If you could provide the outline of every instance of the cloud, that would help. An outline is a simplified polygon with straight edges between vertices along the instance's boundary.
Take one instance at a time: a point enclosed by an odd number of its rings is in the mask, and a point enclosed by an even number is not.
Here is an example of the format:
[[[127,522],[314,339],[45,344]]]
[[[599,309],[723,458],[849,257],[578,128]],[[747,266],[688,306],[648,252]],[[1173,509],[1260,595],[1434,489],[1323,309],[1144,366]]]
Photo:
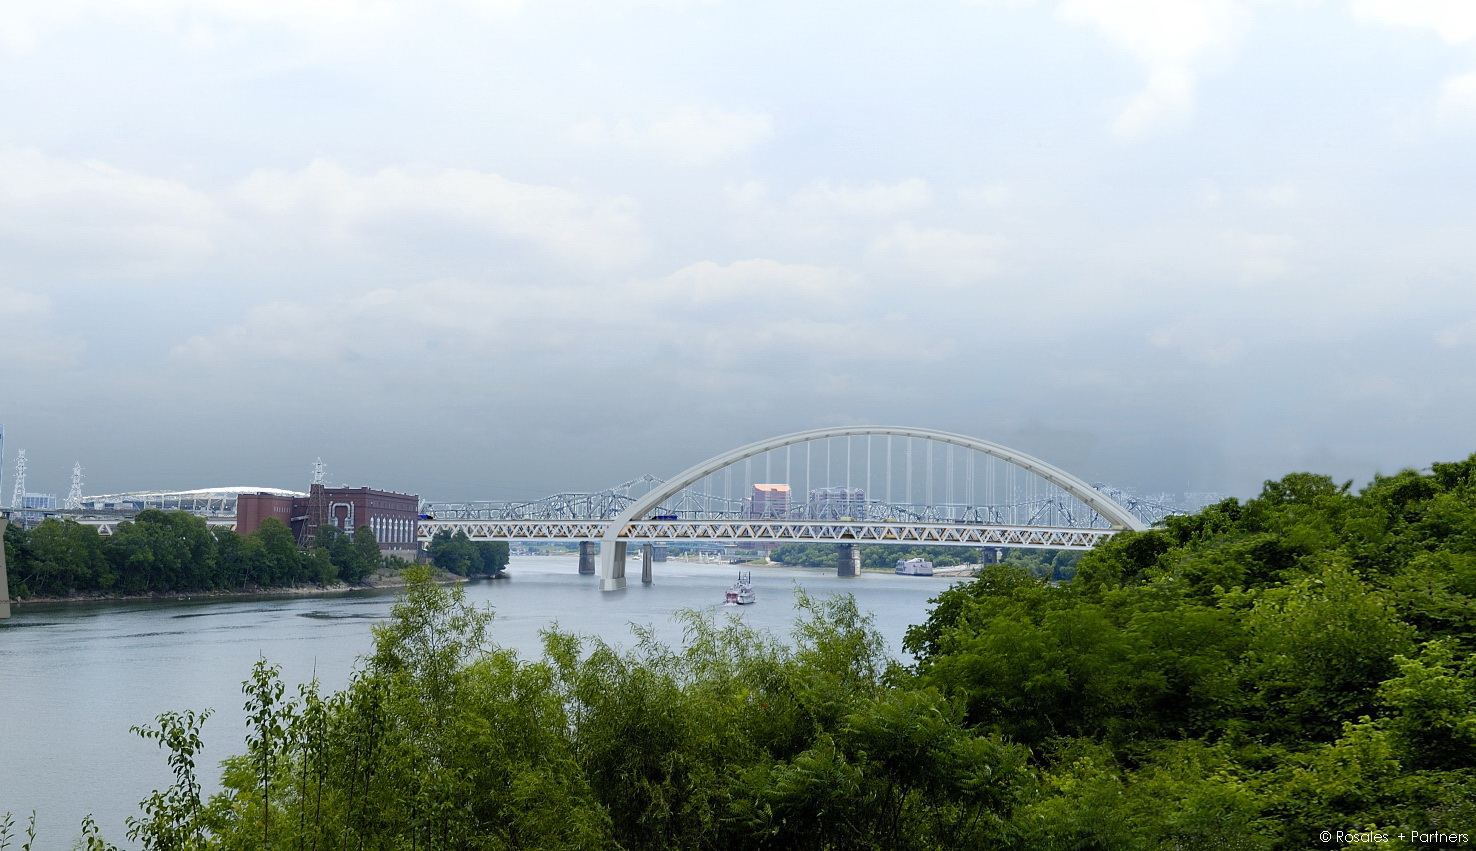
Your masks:
[[[774,138],[773,120],[768,114],[749,112],[729,112],[716,109],[688,108],[640,127],[627,118],[612,123],[596,120],[577,126],[572,134],[576,141],[589,145],[619,147],[684,166],[708,165],[745,153]]]
[[[1476,318],[1460,323],[1450,325],[1437,331],[1434,336],[1435,342],[1443,349],[1455,349],[1476,346]]]
[[[1008,245],[1008,241],[1000,236],[970,233],[946,228],[929,229],[919,228],[908,222],[902,222],[874,241],[868,253],[870,258],[899,267],[900,271],[913,277],[920,273],[926,278],[917,284],[940,283],[953,285],[974,282],[997,275],[1000,271],[999,256]]]
[[[1283,277],[1290,271],[1288,256],[1299,245],[1295,238],[1282,234],[1260,234],[1237,230],[1228,230],[1220,233],[1220,239],[1239,261],[1241,280],[1247,283],[1259,283]]]
[[[47,296],[6,286],[0,286],[0,327],[5,330],[0,336],[0,361],[5,362],[7,371],[24,366],[59,366],[73,363],[83,344],[54,331],[54,312],[51,300]]]
[[[1138,138],[1181,124],[1193,110],[1196,78],[1207,62],[1230,51],[1248,26],[1249,14],[1234,0],[1064,0],[1056,10],[1059,18],[1070,23],[1095,27],[1106,39],[1141,63],[1147,72],[1147,84],[1121,111],[1113,124],[1114,133],[1125,138]]]
[[[106,19],[131,19],[153,23],[163,29],[176,31],[186,43],[209,41],[212,25],[244,25],[277,28],[302,35],[339,40],[359,37],[368,32],[390,32],[401,11],[395,3],[385,0],[208,0],[9,0],[0,7],[0,43],[16,52],[31,52],[47,32]]]
[[[1240,360],[1246,352],[1246,345],[1243,339],[1229,335],[1220,330],[1217,323],[1209,323],[1197,318],[1185,318],[1150,330],[1147,336],[1148,343],[1155,348],[1175,351],[1192,363],[1212,367],[1223,367]]]
[[[56,158],[28,150],[0,150],[0,242],[7,246],[0,264],[14,274],[30,273],[53,275],[62,272],[133,278],[185,268],[211,253],[216,245],[216,230],[224,215],[211,197],[179,182],[138,174],[98,161],[79,162]]]
[[[279,257],[295,248],[320,258],[360,265],[367,258],[405,262],[484,257],[487,253],[532,250],[556,265],[610,269],[641,258],[647,245],[630,199],[591,197],[559,187],[520,183],[490,172],[396,165],[370,173],[354,173],[329,160],[317,160],[297,171],[260,169],[227,189],[208,192],[181,182],[124,170],[104,162],[63,160],[31,150],[0,150],[0,269],[12,274],[138,280],[193,272],[237,249],[259,258]]]
[[[1351,0],[1350,5],[1356,19],[1368,24],[1428,30],[1450,45],[1462,45],[1476,41],[1476,4],[1463,0]],[[1467,72],[1449,78],[1444,82],[1436,104],[1436,115],[1440,120],[1459,122],[1470,119],[1476,112],[1476,72]]]
[[[1447,79],[1444,83],[1437,104],[1437,114],[1444,120],[1461,120],[1476,117],[1476,70]]]
[[[149,0],[8,0],[0,6],[0,44],[22,53],[34,50],[45,33],[106,18],[140,20],[178,34],[186,44],[211,44],[215,27],[262,27],[323,41],[349,41],[369,36],[395,33],[426,12],[428,6],[456,7],[505,19],[523,8],[521,0],[355,0]]]
[[[1476,39],[1476,5],[1466,0],[1351,0],[1350,5],[1356,19],[1366,23],[1432,30],[1440,38],[1450,44],[1463,44]]]
[[[890,185],[877,182],[859,186],[816,181],[799,190],[790,200],[791,207],[811,214],[859,216],[887,216],[916,211],[927,206],[931,200],[932,194],[927,182],[913,177]]]
[[[532,245],[553,258],[601,267],[630,263],[643,253],[645,244],[637,221],[635,203],[625,198],[590,198],[562,188],[519,183],[496,174],[462,169],[438,169],[395,166],[369,174],[356,174],[329,160],[317,160],[299,171],[263,170],[255,172],[236,187],[235,196],[253,214],[270,222],[289,224],[337,246],[358,249],[384,247],[383,240],[399,232],[424,233],[443,238],[459,232],[474,240],[489,240]],[[415,250],[401,238],[400,250]]]
[[[706,396],[723,389],[723,381],[762,384],[782,375],[863,371],[874,366],[929,362],[946,355],[952,344],[930,335],[899,335],[895,317],[874,309],[876,293],[861,280],[833,269],[754,259],[725,264],[702,261],[665,275],[606,287],[527,286],[440,280],[316,300],[282,300],[254,306],[233,326],[182,341],[171,353],[176,364],[209,364],[211,370],[269,379],[283,370],[309,361],[328,373],[347,377],[351,389],[393,373],[414,373],[421,385],[455,386],[468,381],[504,386],[511,380],[539,393],[559,386],[570,392],[587,392],[606,376],[625,376],[630,381],[674,381],[665,391]]]

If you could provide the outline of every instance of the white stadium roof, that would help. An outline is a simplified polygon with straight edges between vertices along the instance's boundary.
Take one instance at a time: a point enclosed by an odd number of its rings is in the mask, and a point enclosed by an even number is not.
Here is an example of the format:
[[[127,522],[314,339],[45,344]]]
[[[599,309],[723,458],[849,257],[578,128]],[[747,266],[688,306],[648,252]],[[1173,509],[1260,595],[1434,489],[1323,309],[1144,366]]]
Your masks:
[[[80,500],[84,503],[102,502],[145,501],[165,499],[192,498],[207,499],[211,498],[234,497],[240,494],[266,493],[278,496],[295,497],[307,497],[306,493],[268,487],[244,486],[224,486],[178,491],[138,491],[112,494],[85,496]]]

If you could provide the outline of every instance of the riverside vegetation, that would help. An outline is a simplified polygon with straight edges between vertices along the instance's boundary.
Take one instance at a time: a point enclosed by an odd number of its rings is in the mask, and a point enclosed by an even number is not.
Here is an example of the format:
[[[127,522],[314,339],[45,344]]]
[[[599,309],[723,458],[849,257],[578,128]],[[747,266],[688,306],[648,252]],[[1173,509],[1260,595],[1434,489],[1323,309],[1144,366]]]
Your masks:
[[[798,600],[802,613],[791,642],[691,612],[684,646],[670,647],[641,632],[628,651],[563,632],[548,632],[540,659],[522,659],[487,642],[488,614],[420,575],[375,634],[373,651],[345,690],[328,695],[309,684],[290,697],[270,662],[259,662],[244,686],[248,723],[245,752],[224,762],[223,792],[203,798],[197,776],[200,714],[170,713],[138,731],[164,748],[176,782],[146,799],[129,835],[148,849],[957,849],[1298,849],[1341,846],[1321,832],[1372,830],[1388,834],[1384,848],[1462,847],[1476,830],[1476,458],[1378,478],[1358,494],[1323,477],[1298,473],[1271,483],[1245,504],[1232,499],[1142,533],[1123,533],[1080,559],[1073,581],[1057,584],[1003,564],[941,594],[928,618],[906,635],[915,666],[889,663],[880,638],[848,597]],[[92,828],[85,847],[109,848]],[[1410,833],[1455,835],[1449,843]]]
[[[49,517],[29,532],[14,523],[5,530],[4,543],[13,592],[18,599],[247,590],[362,583],[378,569],[404,567],[405,561],[383,556],[370,526],[359,526],[351,537],[331,524],[318,528],[313,548],[299,548],[289,527],[270,517],[252,534],[239,535],[226,528],[211,529],[202,518],[187,513],[147,510],[118,525],[111,536],[100,536],[95,528]],[[509,556],[506,542],[472,542],[462,533],[442,532],[430,543],[429,554],[435,566],[461,576],[495,576],[504,570]]]

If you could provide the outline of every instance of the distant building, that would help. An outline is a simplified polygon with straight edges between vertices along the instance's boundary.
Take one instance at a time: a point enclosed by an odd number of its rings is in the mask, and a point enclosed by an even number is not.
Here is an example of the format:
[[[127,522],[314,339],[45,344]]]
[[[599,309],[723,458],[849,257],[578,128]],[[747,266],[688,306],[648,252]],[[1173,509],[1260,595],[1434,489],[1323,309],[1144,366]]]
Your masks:
[[[791,487],[787,484],[754,484],[749,504],[749,517],[757,519],[781,519],[788,518],[791,504]]]
[[[809,496],[810,515],[813,519],[826,520],[838,520],[843,518],[864,519],[866,515],[866,505],[865,492],[863,488],[829,487],[811,490]]]
[[[114,494],[83,496],[79,499],[77,507],[84,511],[113,512],[136,512],[148,509],[166,511],[181,511],[211,519],[231,519],[237,515],[236,501],[239,494],[264,494],[289,497],[307,497],[304,493],[267,487],[234,485],[181,491],[139,491]]]
[[[52,512],[58,509],[59,503],[56,495],[25,492],[20,497],[18,506],[12,506],[8,512],[10,522],[20,528],[28,529],[35,528],[47,516],[46,512]]]
[[[235,531],[242,535],[251,534],[258,530],[265,519],[272,518],[293,529],[296,537],[305,518],[305,497],[266,492],[241,493],[236,496],[236,520]],[[294,510],[297,503],[303,503],[303,511]]]
[[[310,547],[320,526],[335,526],[351,536],[360,526],[369,526],[382,552],[413,559],[419,548],[418,538],[419,496],[362,488],[331,488],[314,483],[308,496],[294,496],[270,493],[238,494],[236,501],[236,530],[240,535],[255,532],[267,517],[277,518],[290,527],[301,545]]]

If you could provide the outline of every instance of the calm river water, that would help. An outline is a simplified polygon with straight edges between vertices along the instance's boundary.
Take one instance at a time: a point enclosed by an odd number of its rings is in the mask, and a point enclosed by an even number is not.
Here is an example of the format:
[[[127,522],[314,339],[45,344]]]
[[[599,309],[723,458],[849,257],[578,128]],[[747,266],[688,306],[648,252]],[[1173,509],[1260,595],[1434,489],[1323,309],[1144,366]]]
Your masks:
[[[358,658],[370,650],[370,625],[387,617],[395,594],[385,589],[331,595],[19,606],[10,620],[0,622],[0,814],[15,813],[19,828],[32,810],[37,811],[38,849],[69,848],[85,813],[93,813],[108,839],[128,849],[123,820],[139,813],[138,802],[171,779],[161,751],[128,731],[167,710],[215,710],[205,728],[206,750],[200,764],[208,791],[218,790],[216,763],[243,748],[242,681],[260,656],[280,665],[289,685],[317,678],[330,690],[345,686]],[[907,626],[925,619],[930,599],[948,587],[952,580],[873,573],[843,580],[830,571],[783,568],[754,568],[758,603],[740,608],[719,605],[737,569],[724,565],[669,562],[655,565],[655,583],[642,587],[635,560],[633,586],[617,593],[600,593],[597,578],[578,576],[575,557],[514,557],[507,579],[468,584],[468,600],[494,608],[493,639],[528,659],[541,653],[539,632],[555,623],[568,630],[630,645],[630,623],[649,625],[667,642],[680,642],[681,630],[671,617],[678,609],[720,609],[743,618],[749,625],[787,636],[795,615],[793,588],[798,585],[813,595],[848,592],[870,613],[896,658],[906,659],[900,643]]]

